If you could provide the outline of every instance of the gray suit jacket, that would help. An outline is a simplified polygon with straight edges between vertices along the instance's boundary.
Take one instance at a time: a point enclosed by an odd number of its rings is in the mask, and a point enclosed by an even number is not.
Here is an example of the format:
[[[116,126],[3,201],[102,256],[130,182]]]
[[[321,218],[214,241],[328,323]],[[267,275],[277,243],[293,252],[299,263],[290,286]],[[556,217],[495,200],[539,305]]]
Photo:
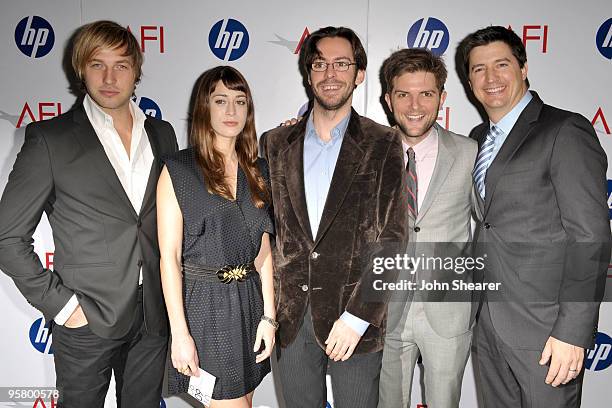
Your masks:
[[[57,118],[28,125],[23,146],[17,158],[0,202],[0,269],[12,278],[24,297],[50,321],[75,293],[93,332],[104,338],[119,338],[126,334],[132,323],[140,267],[143,274],[143,295],[145,322],[148,332],[159,335],[168,333],[159,273],[159,251],[157,241],[155,193],[161,167],[160,156],[177,150],[176,138],[170,123],[150,118],[144,122],[154,156],[140,215],[135,212],[81,105]],[[54,271],[44,269],[32,245],[32,236],[44,210],[47,215],[55,242]]]
[[[477,152],[477,144],[469,138],[450,132],[435,123],[438,134],[438,152],[433,174],[424,199],[416,220],[410,213],[409,224],[410,234],[407,255],[414,257],[455,257],[464,255],[471,240],[471,212],[472,172]],[[421,293],[416,297],[424,302],[423,306],[430,325],[440,335],[447,338],[455,337],[469,330],[475,314],[475,310],[470,302],[447,302],[441,301],[452,294],[439,292]],[[454,272],[419,269],[414,276],[407,277],[417,282],[437,280],[446,282],[463,277]],[[391,310],[406,301],[410,302],[411,298],[410,293],[404,292],[408,296],[390,306],[390,317],[395,314]]]
[[[495,330],[508,345],[516,348],[542,350],[549,335],[571,344],[587,348],[591,346],[597,329],[599,305],[602,298],[610,252],[610,228],[607,203],[606,156],[590,123],[580,115],[545,105],[533,91],[533,98],[522,113],[487,172],[485,201],[477,197],[480,225],[475,234],[474,241],[478,254],[487,256],[484,279],[491,282],[502,282],[501,292],[486,292],[486,298]],[[471,136],[482,144],[490,125],[486,122],[473,129]]]

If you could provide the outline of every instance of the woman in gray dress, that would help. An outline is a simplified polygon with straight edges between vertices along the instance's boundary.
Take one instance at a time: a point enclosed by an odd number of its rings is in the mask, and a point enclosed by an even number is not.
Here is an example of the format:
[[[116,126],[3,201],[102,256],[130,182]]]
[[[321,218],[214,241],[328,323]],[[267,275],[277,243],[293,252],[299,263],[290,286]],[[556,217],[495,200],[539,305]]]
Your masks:
[[[189,148],[165,158],[157,190],[158,231],[161,256],[161,280],[171,328],[171,362],[168,384],[170,394],[186,392],[190,376],[198,375],[199,367],[217,377],[210,407],[250,407],[254,390],[270,370],[269,357],[272,351],[276,329],[270,236],[274,232],[269,203],[268,168],[264,160],[257,158],[257,146],[252,97],[246,80],[235,68],[224,66],[206,71],[197,81]]]

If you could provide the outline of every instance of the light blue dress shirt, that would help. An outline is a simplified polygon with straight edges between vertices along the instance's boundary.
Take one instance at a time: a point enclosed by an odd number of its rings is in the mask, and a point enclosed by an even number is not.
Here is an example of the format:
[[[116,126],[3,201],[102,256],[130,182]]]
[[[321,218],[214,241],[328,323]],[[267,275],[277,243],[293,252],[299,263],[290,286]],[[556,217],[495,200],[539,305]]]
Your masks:
[[[343,140],[350,118],[350,113],[344,118],[331,130],[331,140],[327,142],[323,141],[315,131],[312,111],[307,120],[304,143],[303,167],[305,195],[312,237],[316,238],[319,225]],[[361,336],[370,324],[346,311],[339,317]]]
[[[510,132],[516,123],[521,113],[532,99],[532,94],[528,90],[525,94],[513,109],[509,112],[496,124],[490,121],[490,128],[495,125],[503,132],[495,139],[494,148],[490,159],[489,164],[494,160]]]

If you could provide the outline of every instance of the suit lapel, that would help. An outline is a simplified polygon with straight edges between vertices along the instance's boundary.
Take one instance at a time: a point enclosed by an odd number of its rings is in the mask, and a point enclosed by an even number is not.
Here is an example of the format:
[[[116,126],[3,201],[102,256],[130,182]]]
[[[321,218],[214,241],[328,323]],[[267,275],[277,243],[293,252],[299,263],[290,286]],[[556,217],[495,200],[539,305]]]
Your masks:
[[[331,224],[342,205],[343,201],[351,186],[354,177],[364,154],[363,150],[359,146],[359,142],[364,138],[359,123],[359,115],[352,109],[347,131],[344,136],[326,200],[319,225],[315,245],[320,241]]]
[[[434,170],[422,205],[419,209],[416,221],[417,225],[430,208],[438,193],[445,181],[455,161],[455,154],[456,147],[455,143],[445,130],[440,127],[436,123],[436,129],[438,133],[438,151]]]
[[[305,119],[296,125],[288,136],[287,141],[289,145],[281,154],[282,165],[281,168],[285,170],[286,180],[286,184],[289,195],[290,201],[300,225],[305,235],[312,241],[313,239],[310,226],[305,195],[303,164],[304,136],[307,119]],[[293,171],[288,170],[293,168]],[[308,117],[306,113],[305,118]]]
[[[144,125],[146,132],[153,154],[153,160],[142,204],[140,213],[143,214],[150,208],[155,201],[154,196],[161,168],[160,150],[159,143],[160,138],[156,130],[152,125],[151,121],[147,118]]]
[[[506,166],[529,135],[535,124],[542,108],[543,104],[535,92],[533,98],[525,108],[501,147],[497,155],[487,171],[485,182],[486,190],[484,215],[486,216],[494,196],[496,186]]]
[[[137,215],[113,167],[108,158],[100,141],[87,117],[84,109],[82,105],[74,110],[74,120],[77,126],[74,131],[75,139],[83,148],[87,157],[87,163],[91,163],[101,174],[101,178],[109,187],[124,205],[125,209],[132,217],[137,218]]]

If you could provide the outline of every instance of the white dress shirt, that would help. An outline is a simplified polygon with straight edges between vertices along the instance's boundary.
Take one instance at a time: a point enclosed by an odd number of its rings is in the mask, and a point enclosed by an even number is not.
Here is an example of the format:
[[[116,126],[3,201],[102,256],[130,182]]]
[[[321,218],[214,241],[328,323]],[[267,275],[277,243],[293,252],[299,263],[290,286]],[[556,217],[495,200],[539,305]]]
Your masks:
[[[150,143],[144,127],[146,116],[134,102],[130,100],[129,107],[133,122],[129,156],[114,125],[112,117],[103,111],[90,96],[86,95],[83,102],[84,109],[89,120],[104,149],[107,157],[115,171],[136,213],[140,212],[150,172],[154,157]],[[54,318],[56,324],[62,325],[67,321],[78,305],[77,295],[73,295],[64,307]],[[139,284],[142,284],[142,268],[139,274]]]

